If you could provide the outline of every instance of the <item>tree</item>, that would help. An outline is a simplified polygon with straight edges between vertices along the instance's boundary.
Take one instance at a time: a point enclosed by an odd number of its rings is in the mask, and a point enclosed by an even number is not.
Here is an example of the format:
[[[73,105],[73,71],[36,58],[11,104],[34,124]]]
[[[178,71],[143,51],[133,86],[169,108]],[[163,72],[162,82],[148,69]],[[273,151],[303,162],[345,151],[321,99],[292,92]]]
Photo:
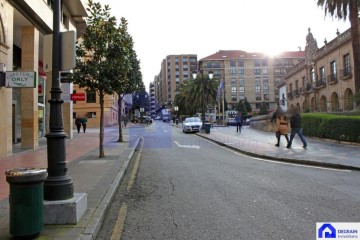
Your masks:
[[[268,113],[268,106],[266,102],[262,102],[260,106],[259,115],[267,115]]]
[[[331,16],[335,16],[340,19],[346,19],[349,11],[349,18],[351,26],[351,32],[353,53],[354,67],[355,90],[355,94],[360,91],[360,72],[359,68],[360,64],[360,50],[359,25],[358,14],[360,2],[359,0],[318,0],[316,5],[324,7],[325,11],[325,15],[329,12]]]
[[[121,108],[124,96],[127,94],[129,94],[140,91],[144,91],[145,89],[142,79],[142,75],[140,69],[140,62],[137,58],[137,54],[133,48],[133,41],[132,37],[128,34],[127,29],[127,22],[125,18],[121,18],[121,23],[119,29],[120,34],[118,36],[117,43],[119,44],[114,44],[114,49],[112,49],[113,53],[122,56],[115,59],[119,62],[116,65],[117,68],[113,68],[112,71],[114,76],[118,76],[117,81],[113,81],[111,85],[114,92],[119,96],[118,101],[118,117],[119,135],[118,142],[123,142],[122,129],[122,113]]]
[[[216,104],[216,92],[218,84],[218,81],[214,79],[210,79],[208,75],[198,74],[195,80],[190,80],[185,84],[184,93],[187,96],[186,101],[186,106],[193,110],[201,110],[203,123],[205,120],[205,109],[208,104]]]
[[[246,97],[244,103],[244,104],[247,112],[250,113],[252,112],[252,108],[250,104],[247,99]]]
[[[244,102],[241,100],[237,103],[236,108],[236,110],[241,113],[242,113],[242,117],[243,116],[247,115],[247,113]]]
[[[77,42],[76,51],[76,65],[74,75],[74,84],[76,84],[81,88],[85,88],[96,92],[99,97],[100,109],[99,158],[105,157],[103,144],[104,136],[104,99],[105,95],[114,93],[113,83],[119,80],[119,73],[120,69],[127,69],[130,64],[125,60],[128,56],[125,49],[122,32],[123,30],[122,25],[117,26],[117,19],[109,15],[110,9],[106,4],[103,9],[101,4],[89,0],[87,10],[90,15],[88,18],[88,24],[83,34],[82,41]],[[125,55],[119,54],[124,52]]]

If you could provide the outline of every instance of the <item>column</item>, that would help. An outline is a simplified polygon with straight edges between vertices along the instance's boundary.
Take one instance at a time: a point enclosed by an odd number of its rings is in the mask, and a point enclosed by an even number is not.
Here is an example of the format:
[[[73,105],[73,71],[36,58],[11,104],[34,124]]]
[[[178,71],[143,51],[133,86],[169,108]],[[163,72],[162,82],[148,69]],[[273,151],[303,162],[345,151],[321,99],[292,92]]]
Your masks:
[[[21,91],[21,144],[22,148],[26,148],[37,149],[38,147],[38,88],[22,88]],[[32,26],[27,26],[22,28],[22,40],[21,47],[22,51],[21,70],[24,71],[33,71],[38,72],[39,38],[39,31]]]

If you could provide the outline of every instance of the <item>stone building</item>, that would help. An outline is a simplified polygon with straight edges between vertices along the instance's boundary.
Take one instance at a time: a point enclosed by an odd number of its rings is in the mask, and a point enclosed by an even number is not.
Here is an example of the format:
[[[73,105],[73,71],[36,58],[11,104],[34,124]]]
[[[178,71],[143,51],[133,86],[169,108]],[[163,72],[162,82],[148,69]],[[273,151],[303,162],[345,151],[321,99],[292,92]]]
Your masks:
[[[225,98],[229,109],[235,109],[237,103],[246,98],[252,107],[253,111],[259,111],[261,103],[265,102],[271,110],[275,109],[279,100],[279,93],[278,86],[285,81],[286,70],[292,67],[300,61],[304,59],[304,51],[292,51],[284,52],[276,56],[271,57],[261,53],[256,53],[237,50],[222,50],[200,60],[199,63],[205,71],[213,71],[214,77],[225,82]]]
[[[341,34],[337,31],[337,37],[329,42],[324,41],[324,46],[319,49],[316,41],[310,29],[306,38],[305,57],[306,58],[287,71],[286,81],[287,97],[286,101],[288,106],[295,106],[299,108],[303,111],[319,112],[349,111],[354,109],[353,96],[355,92],[355,84],[353,72],[353,59],[351,39],[351,33],[350,29]]]

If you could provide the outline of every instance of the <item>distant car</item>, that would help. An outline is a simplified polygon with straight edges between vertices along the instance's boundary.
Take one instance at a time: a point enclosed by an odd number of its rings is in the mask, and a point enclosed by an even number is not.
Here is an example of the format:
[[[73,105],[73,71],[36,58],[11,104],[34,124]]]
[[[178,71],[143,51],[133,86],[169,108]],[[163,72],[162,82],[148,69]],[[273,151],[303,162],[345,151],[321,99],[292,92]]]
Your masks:
[[[152,123],[152,121],[151,117],[147,116],[143,116],[141,117],[138,118],[139,123],[141,121],[143,123]]]
[[[235,118],[229,118],[227,122],[227,125],[230,126],[236,126],[236,123]]]
[[[153,119],[156,120],[161,120],[161,117],[159,116],[157,116]]]
[[[202,122],[200,118],[196,117],[189,117],[184,120],[182,125],[182,129],[184,133],[189,132],[199,132],[201,128],[202,124]]]

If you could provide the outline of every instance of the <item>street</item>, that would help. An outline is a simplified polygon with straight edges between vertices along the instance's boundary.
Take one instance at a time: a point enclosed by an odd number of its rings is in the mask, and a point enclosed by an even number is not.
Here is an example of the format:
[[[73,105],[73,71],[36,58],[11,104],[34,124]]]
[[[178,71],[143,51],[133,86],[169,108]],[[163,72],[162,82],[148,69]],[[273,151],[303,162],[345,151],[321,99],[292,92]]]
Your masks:
[[[134,128],[129,131],[130,136],[141,136],[143,140],[110,206],[97,239],[178,239],[314,239],[316,235],[316,222],[359,222],[360,202],[359,172],[355,171],[308,166],[273,161],[247,156],[199,137],[194,134],[184,134],[181,129],[162,122],[155,122],[146,128]]]

